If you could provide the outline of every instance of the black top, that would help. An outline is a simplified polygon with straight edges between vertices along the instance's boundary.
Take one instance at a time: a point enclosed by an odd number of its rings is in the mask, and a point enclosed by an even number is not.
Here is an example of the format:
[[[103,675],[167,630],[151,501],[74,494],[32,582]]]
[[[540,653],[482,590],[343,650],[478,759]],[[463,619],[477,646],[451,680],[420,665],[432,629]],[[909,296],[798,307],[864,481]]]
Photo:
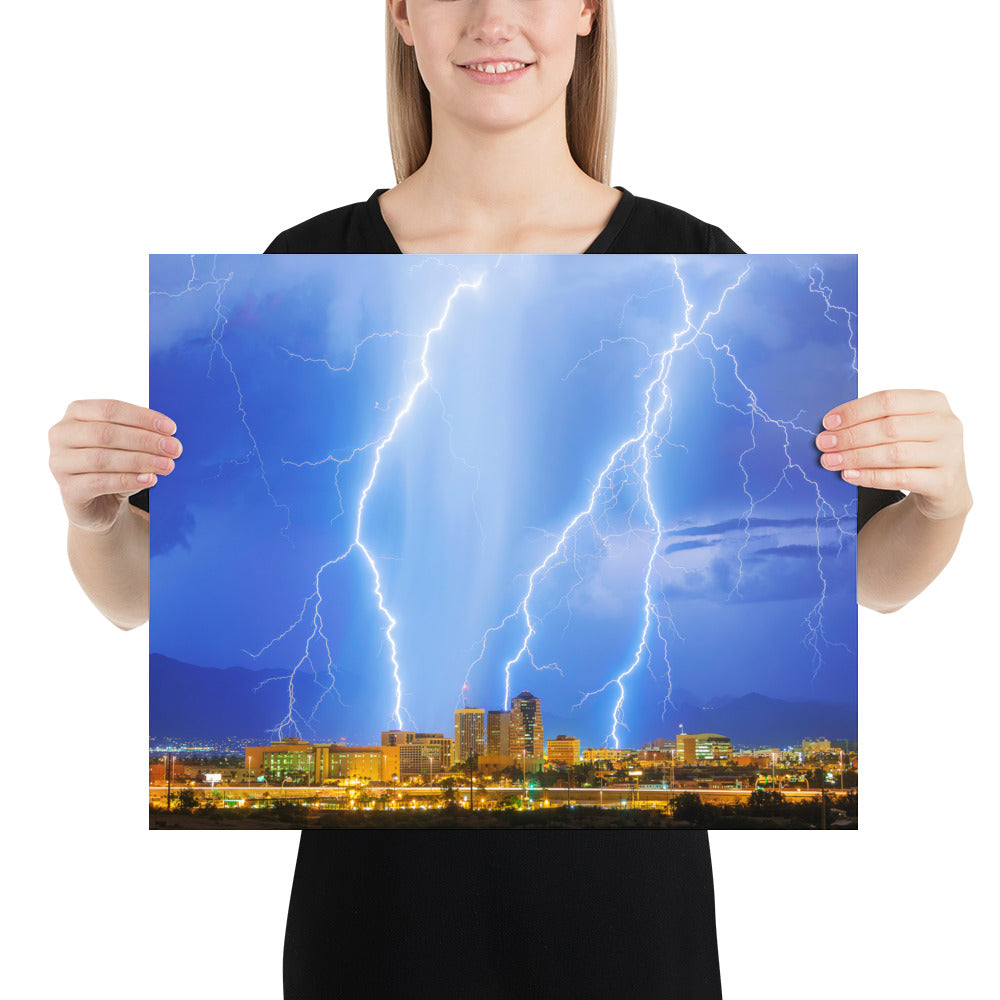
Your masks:
[[[607,225],[585,252],[590,253],[742,253],[739,247],[721,230],[671,206],[635,196],[619,186],[621,197]],[[367,201],[342,207],[319,215],[279,234],[267,248],[266,253],[401,253],[399,248],[382,215],[378,199],[387,189],[377,189]]]
[[[718,1000],[721,996],[709,843],[703,831],[312,831],[302,832],[285,933],[284,1000],[435,991],[439,996],[490,998],[567,995],[683,996],[687,1000]],[[681,211],[618,189],[623,193],[609,221],[586,253],[742,253],[724,232]],[[378,207],[379,188],[368,200],[324,213],[278,234],[266,253],[401,253]],[[902,495],[863,491],[861,520]]]

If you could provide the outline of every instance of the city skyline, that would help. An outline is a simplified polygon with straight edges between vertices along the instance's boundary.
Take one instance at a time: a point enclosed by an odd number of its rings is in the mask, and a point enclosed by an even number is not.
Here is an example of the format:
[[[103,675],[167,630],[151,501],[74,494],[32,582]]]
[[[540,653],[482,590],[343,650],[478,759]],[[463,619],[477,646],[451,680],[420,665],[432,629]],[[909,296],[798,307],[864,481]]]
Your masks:
[[[465,705],[453,712],[455,738],[447,737],[456,750],[456,759],[468,756],[463,749],[464,717],[479,715],[482,725],[469,728],[469,751],[475,754],[485,753],[518,756],[525,741],[510,738],[510,718],[515,704],[526,699],[535,703],[536,713],[540,723],[545,718],[540,699],[535,699],[530,691],[523,691],[513,698],[509,709],[490,709],[483,706]],[[549,740],[572,739],[588,751],[635,752],[678,741],[696,732],[682,724],[673,736],[650,736],[629,746],[615,748],[588,746],[571,731],[540,739],[541,757],[547,757]],[[218,740],[221,746],[212,742],[177,740],[182,745],[169,748],[171,752],[199,753],[214,749],[230,756],[234,751],[241,752],[244,746],[260,742],[259,737],[237,739],[231,735]],[[766,747],[786,749],[815,739],[813,735],[803,735],[791,740],[728,740],[735,749],[750,750]],[[348,742],[346,737],[313,737],[312,743],[351,746],[368,746],[377,743],[372,733],[369,738]],[[444,736],[444,731],[435,733],[412,730],[381,730],[380,737],[384,744],[388,735],[403,736],[407,734]],[[857,745],[856,733],[837,735],[834,727],[834,742]],[[827,731],[830,727],[821,723],[808,730],[810,734],[820,730]],[[161,746],[150,752],[164,752],[165,748]],[[716,728],[729,731],[727,724]],[[185,745],[190,741],[198,745],[191,747]],[[537,742],[532,745],[537,752],[539,747]]]

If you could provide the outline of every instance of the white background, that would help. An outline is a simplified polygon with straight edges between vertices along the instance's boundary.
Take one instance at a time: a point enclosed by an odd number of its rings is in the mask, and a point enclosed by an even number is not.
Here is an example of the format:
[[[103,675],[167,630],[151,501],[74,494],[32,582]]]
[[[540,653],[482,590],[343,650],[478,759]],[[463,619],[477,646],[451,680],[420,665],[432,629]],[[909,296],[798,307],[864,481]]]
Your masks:
[[[146,629],[121,634],[90,608],[67,567],[61,501],[47,469],[46,431],[74,397],[146,398],[146,269],[148,252],[260,252],[280,229],[393,184],[384,120],[382,5],[378,0],[274,3],[25,3],[6,17],[3,66],[5,104],[3,424],[9,451],[5,465],[4,780],[7,904],[16,919],[7,937],[24,995],[193,996],[279,997],[282,933],[298,835],[291,832],[153,834],[146,829]],[[958,555],[932,588],[895,616],[861,612],[863,830],[839,836],[770,833],[713,835],[723,979],[728,1000],[787,997],[980,995],[993,946],[996,694],[994,465],[991,429],[997,364],[997,253],[995,15],[987,3],[619,2],[620,101],[613,182],[716,223],[752,252],[859,252],[861,271],[861,388],[922,387],[942,389],[964,422],[970,479],[977,502]]]

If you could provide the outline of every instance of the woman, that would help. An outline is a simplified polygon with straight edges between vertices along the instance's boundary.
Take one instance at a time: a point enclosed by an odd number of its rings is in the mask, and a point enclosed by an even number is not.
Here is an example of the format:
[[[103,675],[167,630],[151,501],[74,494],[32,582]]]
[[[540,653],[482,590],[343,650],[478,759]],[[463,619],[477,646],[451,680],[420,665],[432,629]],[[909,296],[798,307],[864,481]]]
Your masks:
[[[387,991],[415,984],[459,996],[546,995],[560,989],[591,995],[622,987],[637,995],[720,996],[708,843],[704,832],[516,835],[407,833],[372,836],[317,831],[303,835],[286,940],[286,996],[290,998]],[[613,102],[613,47],[610,2],[583,0],[388,0],[387,17],[390,123],[397,187],[287,230],[267,249],[277,252],[739,252],[724,233],[683,213],[608,186]],[[843,404],[830,411],[818,441],[824,465],[863,487],[910,488],[911,494],[863,492],[858,543],[858,602],[884,611],[901,607],[933,579],[953,552],[971,501],[962,457],[961,426],[938,393],[893,392]],[[121,628],[140,624],[148,614],[148,521],[128,497],[170,471],[181,450],[168,416],[114,401],[75,403],[51,433],[52,463],[70,519],[70,558],[81,583],[101,610]],[[355,946],[358,935],[384,947],[370,951]]]

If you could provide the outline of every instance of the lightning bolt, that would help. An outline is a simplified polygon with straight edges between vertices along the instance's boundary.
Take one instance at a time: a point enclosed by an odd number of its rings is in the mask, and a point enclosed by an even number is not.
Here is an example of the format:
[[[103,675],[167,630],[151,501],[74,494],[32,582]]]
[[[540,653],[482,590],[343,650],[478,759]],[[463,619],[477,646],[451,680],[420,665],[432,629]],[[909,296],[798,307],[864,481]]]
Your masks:
[[[479,290],[486,275],[484,271],[474,282],[460,277],[448,296],[437,323],[418,336],[423,346],[418,360],[420,377],[404,396],[387,432],[354,448],[346,458],[327,457],[314,462],[283,462],[295,466],[316,465],[331,462],[336,466],[335,483],[340,509],[334,519],[344,513],[343,495],[339,483],[340,471],[363,455],[371,455],[371,464],[367,480],[354,506],[355,529],[353,539],[346,549],[322,564],[315,574],[312,591],[305,599],[298,617],[283,631],[254,653],[244,649],[255,660],[297,630],[311,614],[311,628],[302,648],[302,654],[286,676],[267,678],[257,689],[268,683],[282,681],[288,683],[289,711],[273,730],[279,737],[291,730],[299,733],[297,721],[304,718],[296,707],[295,685],[299,672],[308,665],[317,673],[313,650],[318,645],[323,670],[329,682],[316,701],[306,722],[310,725],[325,697],[335,689],[334,662],[322,612],[324,574],[356,552],[371,572],[373,599],[385,623],[384,634],[388,646],[395,691],[395,702],[391,715],[396,728],[403,729],[404,706],[400,654],[395,633],[398,622],[387,603],[377,560],[364,537],[365,509],[368,498],[375,485],[385,451],[392,446],[398,431],[424,392],[433,391],[441,402],[443,419],[451,431],[451,425],[439,394],[432,384],[428,356],[434,338],[444,330],[454,302],[462,292]],[[415,336],[394,331],[367,335],[355,348],[349,365],[337,367],[324,360],[286,353],[306,363],[322,363],[333,373],[350,374],[364,346],[379,337]],[[434,257],[411,267],[412,274]],[[499,266],[502,258],[498,258],[495,267]]]
[[[674,444],[669,439],[672,417],[671,375],[676,357],[689,350],[711,367],[714,402],[747,417],[750,441],[738,460],[747,506],[740,519],[745,538],[737,554],[737,580],[729,598],[738,597],[744,574],[743,556],[750,542],[751,523],[757,506],[776,492],[781,485],[796,479],[814,488],[816,500],[815,531],[820,595],[803,622],[805,644],[812,652],[814,675],[821,665],[823,648],[831,644],[825,635],[823,613],[827,593],[820,534],[828,520],[836,526],[840,540],[853,533],[841,521],[851,516],[847,510],[838,513],[823,497],[818,484],[791,455],[792,435],[801,433],[811,440],[814,432],[791,419],[772,416],[761,405],[756,394],[740,375],[738,361],[727,344],[718,344],[709,331],[711,321],[721,313],[729,296],[736,293],[752,270],[749,262],[737,279],[722,291],[715,306],[696,324],[692,319],[693,308],[677,258],[672,258],[672,282],[641,297],[676,285],[684,301],[683,325],[669,337],[667,346],[659,351],[638,337],[602,337],[599,346],[580,359],[565,377],[570,378],[583,364],[610,347],[627,341],[642,347],[648,360],[635,377],[646,378],[642,409],[635,432],[615,446],[597,475],[587,503],[555,534],[556,540],[543,559],[528,572],[525,592],[513,610],[484,633],[477,644],[479,653],[466,670],[466,687],[475,668],[486,658],[488,645],[514,622],[520,622],[520,643],[504,665],[504,706],[510,703],[512,671],[523,662],[536,670],[562,670],[557,663],[538,664],[532,646],[541,620],[532,608],[538,586],[558,568],[572,564],[577,580],[570,592],[583,582],[577,554],[586,531],[599,552],[607,552],[616,537],[606,528],[627,487],[634,495],[628,512],[626,537],[645,536],[647,546],[638,639],[626,663],[598,689],[585,692],[573,709],[610,689],[615,693],[606,741],[619,747],[619,730],[628,728],[624,719],[628,679],[643,664],[651,669],[653,631],[662,648],[667,689],[664,705],[671,704],[672,685],[668,633],[681,637],[662,591],[662,572],[672,567],[661,551],[667,531],[655,498],[651,472],[662,447]],[[778,430],[783,440],[784,464],[769,491],[759,496],[752,493],[746,459],[758,448],[757,425],[766,424]],[[828,320],[836,310],[847,314],[856,369],[855,314],[834,305],[821,268],[811,268],[809,291],[823,296]],[[739,399],[724,399],[719,395],[717,365],[724,362],[741,391]],[[640,296],[630,296],[622,310],[619,332],[630,303]],[[641,512],[641,525],[637,529],[631,518]]]
[[[847,325],[849,332],[849,344],[853,356],[852,367],[854,371],[858,372],[858,351],[856,335],[857,314],[845,307],[836,305],[832,302],[833,290],[826,285],[824,271],[818,264],[814,264],[808,272],[810,281],[809,292],[821,296],[826,306],[825,315],[830,322],[836,325],[836,319],[830,313],[840,313]]]
[[[248,452],[240,459],[234,459],[230,464],[243,465],[253,462],[257,465],[260,479],[275,510],[284,512],[285,522],[283,530],[287,530],[290,523],[290,509],[277,500],[267,476],[263,457],[248,418],[245,396],[235,367],[225,349],[223,340],[230,318],[223,306],[223,300],[227,287],[234,276],[232,272],[224,276],[217,274],[217,255],[213,255],[210,275],[199,279],[198,272],[197,255],[190,255],[191,275],[184,289],[173,292],[150,290],[150,297],[159,296],[177,299],[197,293],[206,288],[213,288],[215,296],[214,311],[215,319],[209,334],[212,346],[208,361],[207,378],[211,378],[215,364],[221,363],[231,380],[237,397],[237,411],[249,443]]]

